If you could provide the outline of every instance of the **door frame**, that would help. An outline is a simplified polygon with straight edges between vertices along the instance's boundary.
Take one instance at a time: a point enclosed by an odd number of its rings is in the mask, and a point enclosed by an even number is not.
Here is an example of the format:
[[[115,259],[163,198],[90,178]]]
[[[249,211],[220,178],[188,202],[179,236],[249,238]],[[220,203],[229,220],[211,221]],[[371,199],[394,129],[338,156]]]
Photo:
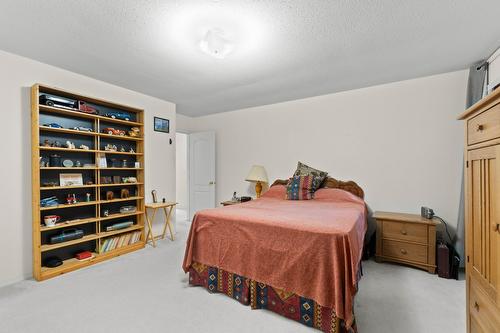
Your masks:
[[[188,193],[187,198],[186,208],[187,212],[187,219],[190,223],[190,192],[189,194],[190,188],[190,171],[189,173],[190,167],[190,135],[192,132],[184,130],[176,130],[176,134],[179,133],[184,134],[187,136],[186,141],[186,171],[187,185],[186,183]],[[177,178],[176,180],[176,192],[177,190]],[[176,142],[176,152],[177,150],[177,140]]]

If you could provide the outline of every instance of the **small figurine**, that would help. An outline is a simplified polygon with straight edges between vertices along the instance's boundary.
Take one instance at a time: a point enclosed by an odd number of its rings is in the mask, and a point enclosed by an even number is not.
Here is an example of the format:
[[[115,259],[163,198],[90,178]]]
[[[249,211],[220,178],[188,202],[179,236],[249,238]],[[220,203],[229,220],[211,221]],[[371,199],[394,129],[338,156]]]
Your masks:
[[[165,203],[166,203],[166,198],[162,198],[162,202]]]
[[[117,150],[117,149],[116,145],[108,144],[104,147],[105,151],[112,151],[116,152]]]
[[[120,151],[121,152],[125,152],[125,150],[124,146],[121,146]]]
[[[74,143],[68,140],[67,142],[66,140],[66,148],[70,149],[74,149],[76,148]]]
[[[135,177],[124,177],[122,178],[123,182],[124,183],[137,183],[137,178]]]
[[[47,139],[45,139],[43,145],[45,147],[51,147],[51,144],[49,140]]]
[[[89,150],[90,149],[89,146],[87,146],[83,144],[79,146],[80,149],[85,150]]]
[[[129,151],[129,153],[135,153],[134,149],[131,147]]]
[[[76,195],[74,194],[68,194],[67,198],[66,199],[67,204],[76,204],[77,202]]]
[[[127,165],[127,161],[125,158],[122,162],[122,167],[125,168],[126,168],[128,164]]]
[[[137,127],[133,127],[129,130],[131,131],[128,131],[128,135],[132,137],[139,137],[140,135],[140,129]]]
[[[91,194],[90,193],[86,193],[86,201],[89,202],[91,201]]]
[[[61,148],[62,146],[62,145],[59,141],[55,141],[52,145],[54,147]]]
[[[107,127],[102,130],[102,134],[103,133],[110,135],[114,135],[123,136],[127,133],[123,130],[116,129],[112,127]]]
[[[106,200],[113,200],[114,196],[114,192],[112,191],[107,191],[106,194]]]
[[[81,167],[81,163],[78,159],[75,163],[75,167]]]
[[[103,211],[103,215],[104,217],[108,217],[109,215],[109,209],[108,211],[107,209]]]
[[[129,190],[127,189],[121,189],[121,192],[120,197],[123,199],[129,198],[130,196]]]

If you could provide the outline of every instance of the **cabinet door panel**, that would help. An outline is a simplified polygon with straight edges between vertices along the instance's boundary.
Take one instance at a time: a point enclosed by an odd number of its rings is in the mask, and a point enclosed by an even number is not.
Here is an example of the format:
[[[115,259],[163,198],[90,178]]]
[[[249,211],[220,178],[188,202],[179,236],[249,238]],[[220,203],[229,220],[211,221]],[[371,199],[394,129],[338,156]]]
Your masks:
[[[468,273],[475,277],[478,282],[496,304],[500,305],[499,293],[500,289],[500,266],[498,262],[500,258],[500,230],[497,230],[497,225],[500,221],[500,202],[499,184],[500,178],[500,146],[494,146],[471,151],[468,155],[468,199],[467,248],[468,261],[467,265]]]

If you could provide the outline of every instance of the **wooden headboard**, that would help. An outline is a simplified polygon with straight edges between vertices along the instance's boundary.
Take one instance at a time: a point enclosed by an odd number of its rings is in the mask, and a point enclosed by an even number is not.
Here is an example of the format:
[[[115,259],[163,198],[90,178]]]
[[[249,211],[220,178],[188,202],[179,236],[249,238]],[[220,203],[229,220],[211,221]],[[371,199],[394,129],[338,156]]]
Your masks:
[[[364,192],[362,188],[353,181],[340,181],[330,177],[328,177],[322,182],[321,188],[336,188],[347,191],[363,199],[364,199]],[[278,185],[287,185],[288,180],[277,179],[271,186]]]

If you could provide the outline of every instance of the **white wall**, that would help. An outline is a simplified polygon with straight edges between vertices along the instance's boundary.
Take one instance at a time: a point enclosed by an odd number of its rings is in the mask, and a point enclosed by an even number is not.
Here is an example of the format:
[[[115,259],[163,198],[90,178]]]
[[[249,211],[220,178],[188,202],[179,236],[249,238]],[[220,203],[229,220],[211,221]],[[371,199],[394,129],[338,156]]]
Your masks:
[[[462,173],[463,123],[455,119],[464,109],[466,95],[467,71],[460,71],[440,75],[399,82],[350,91],[201,117],[182,119],[182,126],[193,131],[202,130],[215,130],[217,143],[217,201],[230,199],[233,191],[254,195],[254,187],[243,180],[253,163],[264,165],[271,181],[291,176],[298,160],[320,169],[328,171],[332,177],[344,180],[353,179],[365,190],[367,203],[374,210],[383,210],[418,213],[422,204],[431,207],[452,225],[456,225],[459,202]]]
[[[2,179],[1,202],[2,217],[0,239],[0,286],[32,276],[31,197],[31,182],[30,87],[36,83],[42,83],[72,91],[145,109],[146,179],[146,192],[150,193],[152,188],[157,189],[158,195],[175,201],[175,144],[169,145],[168,140],[176,133],[175,120],[175,105],[171,103],[44,64],[21,57],[0,51],[0,92],[3,138],[1,142],[2,159],[0,173]],[[152,131],[153,116],[160,116],[171,120],[170,135]]]
[[[188,210],[188,157],[187,153],[188,139],[188,135],[184,133],[176,133],[176,200],[178,203],[177,208],[179,209]]]

